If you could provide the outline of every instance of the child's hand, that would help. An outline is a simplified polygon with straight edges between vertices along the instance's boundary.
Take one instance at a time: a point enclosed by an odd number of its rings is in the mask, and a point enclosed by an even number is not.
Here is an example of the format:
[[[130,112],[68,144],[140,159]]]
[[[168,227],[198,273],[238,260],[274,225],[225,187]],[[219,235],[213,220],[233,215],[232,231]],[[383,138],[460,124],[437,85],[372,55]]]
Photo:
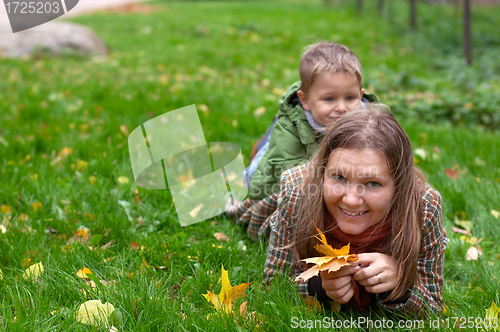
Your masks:
[[[359,259],[355,263],[360,265],[361,269],[354,274],[353,277],[359,284],[363,285],[368,292],[373,293],[380,293],[389,291],[395,288],[397,276],[396,261],[390,256],[380,253],[364,253],[362,254],[358,254]]]
[[[320,272],[320,276],[322,280],[322,285],[323,289],[325,289],[327,296],[331,298],[335,302],[343,304],[348,302],[352,297],[354,293],[352,286],[352,282],[353,274],[359,272],[361,268],[357,265],[353,266],[346,266],[335,272],[330,272],[324,271]]]

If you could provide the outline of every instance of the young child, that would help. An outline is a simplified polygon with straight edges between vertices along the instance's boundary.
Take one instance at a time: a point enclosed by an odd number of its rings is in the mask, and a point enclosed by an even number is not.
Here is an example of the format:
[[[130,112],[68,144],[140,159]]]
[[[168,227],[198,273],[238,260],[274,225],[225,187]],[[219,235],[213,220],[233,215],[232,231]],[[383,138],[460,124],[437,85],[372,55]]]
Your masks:
[[[292,167],[305,163],[314,152],[323,135],[325,128],[332,124],[344,114],[349,111],[359,108],[364,93],[360,63],[356,56],[347,47],[335,43],[321,42],[310,46],[308,50],[303,54],[299,69],[301,81],[294,84],[284,93],[279,102],[278,118],[272,130],[269,142],[269,147],[258,164],[255,172],[249,182],[249,198],[254,199],[262,199],[279,191],[279,179],[282,172]],[[377,100],[374,96],[365,95],[365,102]]]
[[[298,289],[301,295],[315,297],[323,304],[333,301],[363,311],[377,305],[394,312],[416,315],[425,314],[425,310],[439,311],[442,307],[442,297],[444,254],[448,239],[442,223],[440,194],[428,184],[422,174],[415,168],[411,143],[404,130],[390,113],[372,105],[344,116],[329,129],[317,152],[307,166],[303,165],[286,171],[281,178],[281,189],[278,210],[269,218],[272,227],[265,269],[265,279],[268,283],[276,273],[281,273],[290,268],[295,276],[308,268],[300,261],[306,258],[322,256],[313,246],[320,243],[315,238],[318,234],[316,227],[321,230],[332,247],[337,250],[350,243],[350,253],[358,254],[359,260],[335,272],[324,271],[305,282],[299,280]]]
[[[364,94],[360,63],[356,56],[346,46],[329,42],[320,42],[310,46],[302,56],[299,69],[301,81],[294,83],[280,98],[278,115],[272,125],[272,133],[269,129],[263,140],[258,143],[261,147],[246,171],[249,188],[249,199],[240,203],[236,202],[227,212],[230,216],[238,218],[241,223],[249,222],[248,234],[256,240],[259,235],[265,235],[267,227],[265,220],[276,208],[276,194],[279,190],[279,180],[282,172],[297,165],[304,164],[315,151],[327,128],[347,112],[358,108],[366,103],[376,101],[375,96]]]

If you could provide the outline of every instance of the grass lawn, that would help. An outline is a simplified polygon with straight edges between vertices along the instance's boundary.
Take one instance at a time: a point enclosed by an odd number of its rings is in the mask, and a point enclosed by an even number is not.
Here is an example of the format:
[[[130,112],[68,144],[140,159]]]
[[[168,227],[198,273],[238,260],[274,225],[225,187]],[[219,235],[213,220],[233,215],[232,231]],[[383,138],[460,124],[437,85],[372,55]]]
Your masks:
[[[499,25],[500,8],[474,8],[475,65],[469,68],[461,58],[461,12],[454,7],[438,7],[419,2],[419,32],[409,31],[406,1],[387,2],[383,14],[376,13],[374,1],[365,1],[365,11],[358,13],[350,1],[339,1],[326,8],[320,2],[296,1],[260,2],[154,2],[149,13],[99,12],[71,19],[92,28],[110,46],[110,57],[88,59],[69,54],[56,59],[42,54],[28,59],[0,59],[0,240],[0,331],[88,331],[105,329],[83,325],[75,320],[75,314],[83,301],[100,299],[111,304],[121,312],[121,322],[113,317],[113,324],[121,331],[291,331],[291,319],[349,318],[350,313],[337,314],[314,311],[304,306],[290,281],[283,279],[267,287],[261,285],[267,245],[250,241],[243,228],[222,217],[180,228],[169,191],[139,189],[134,183],[127,145],[127,134],[152,117],[196,103],[207,142],[233,142],[240,146],[246,159],[254,142],[264,133],[276,112],[280,93],[298,79],[298,64],[302,48],[320,38],[347,44],[358,56],[362,64],[365,88],[391,107],[413,141],[416,161],[443,197],[443,217],[450,241],[446,253],[444,295],[446,306],[440,330],[459,329],[454,317],[484,318],[493,301],[499,305],[500,243],[499,219],[500,201],[500,132],[495,127],[500,99],[499,36],[495,28]],[[228,270],[231,285],[251,282],[245,299],[252,320],[217,314],[203,296],[209,290],[219,294],[221,266]],[[37,280],[23,278],[25,268],[42,261],[45,270]],[[472,245],[483,250],[478,260],[466,260],[466,253]],[[93,272],[86,281],[76,275],[84,266]],[[470,237],[451,230],[460,226],[470,229]],[[213,233],[225,233],[230,241],[218,241]],[[265,107],[263,115],[253,113],[259,107]]]

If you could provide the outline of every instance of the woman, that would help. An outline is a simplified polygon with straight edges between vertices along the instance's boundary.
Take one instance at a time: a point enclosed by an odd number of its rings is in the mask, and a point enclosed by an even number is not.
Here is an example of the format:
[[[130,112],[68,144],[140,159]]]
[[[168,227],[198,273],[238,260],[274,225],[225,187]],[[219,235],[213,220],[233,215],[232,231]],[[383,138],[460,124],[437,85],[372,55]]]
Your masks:
[[[448,239],[442,224],[440,194],[428,184],[422,174],[414,166],[411,142],[402,127],[390,113],[385,105],[373,105],[366,109],[355,111],[341,118],[329,130],[309,164],[291,169],[282,175],[278,209],[271,217],[271,233],[265,269],[266,282],[276,274],[290,268],[295,275],[308,268],[299,260],[320,255],[313,247],[318,244],[316,227],[322,231],[333,248],[338,249],[350,243],[351,253],[357,253],[360,260],[335,272],[322,271],[320,275],[298,285],[299,292],[305,296],[317,297],[322,304],[331,301],[360,310],[367,310],[374,305],[400,313],[421,314],[425,308],[436,312],[442,308],[442,294],[444,253]]]

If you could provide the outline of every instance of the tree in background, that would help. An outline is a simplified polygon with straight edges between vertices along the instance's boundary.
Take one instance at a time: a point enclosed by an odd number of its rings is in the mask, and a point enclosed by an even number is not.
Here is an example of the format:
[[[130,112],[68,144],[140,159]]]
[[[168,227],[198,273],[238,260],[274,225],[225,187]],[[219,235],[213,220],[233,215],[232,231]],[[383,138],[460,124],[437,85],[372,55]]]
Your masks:
[[[464,10],[464,20],[463,24],[464,38],[464,56],[468,65],[472,65],[472,49],[471,26],[471,15],[470,0],[463,0]]]

